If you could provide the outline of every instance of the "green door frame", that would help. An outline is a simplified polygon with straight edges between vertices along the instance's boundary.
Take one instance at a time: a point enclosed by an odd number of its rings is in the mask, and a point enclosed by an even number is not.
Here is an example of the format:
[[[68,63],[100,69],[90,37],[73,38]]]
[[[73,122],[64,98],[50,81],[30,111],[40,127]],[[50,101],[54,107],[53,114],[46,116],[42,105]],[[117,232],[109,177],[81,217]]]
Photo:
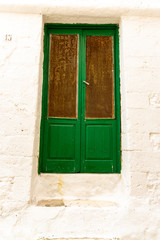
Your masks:
[[[76,161],[76,172],[80,172],[80,168],[83,169],[81,172],[85,172],[83,165],[83,161],[81,161],[81,149],[82,147],[82,153],[84,153],[84,144],[80,145],[80,138],[82,138],[81,142],[85,142],[84,125],[79,122],[85,119],[85,90],[86,86],[83,85],[82,82],[85,76],[85,64],[82,64],[82,61],[85,57],[85,38],[82,33],[82,31],[90,35],[102,35],[113,36],[114,42],[114,90],[115,112],[115,116],[116,122],[112,119],[99,119],[98,121],[102,124],[111,124],[111,122],[114,126],[113,130],[114,132],[114,144],[115,146],[113,150],[115,162],[113,167],[103,173],[120,173],[121,169],[121,151],[120,116],[120,90],[119,67],[119,34],[117,25],[109,25],[71,24],[45,24],[44,31],[45,31],[44,38],[44,51],[43,74],[43,79],[42,102],[42,115],[41,119],[40,140],[40,149],[39,166],[38,173],[47,172],[45,169],[45,163],[44,159],[47,158],[47,147],[43,147],[48,140],[48,130],[47,123],[66,123],[66,120],[71,124],[75,125],[76,131],[76,146],[81,146],[76,148],[77,154],[78,157]],[[62,33],[63,28],[63,34],[80,34],[82,37],[79,38],[79,45],[83,46],[83,51],[79,51],[79,62],[78,69],[82,69],[82,71],[78,71],[78,119],[58,119],[49,118],[47,117],[48,101],[48,96],[49,62],[49,35],[55,33],[53,34],[58,34]],[[97,124],[97,120],[95,118],[94,120],[86,119],[87,124]],[[66,169],[64,172],[65,173],[69,172]],[[87,170],[87,172],[93,172],[88,170]]]

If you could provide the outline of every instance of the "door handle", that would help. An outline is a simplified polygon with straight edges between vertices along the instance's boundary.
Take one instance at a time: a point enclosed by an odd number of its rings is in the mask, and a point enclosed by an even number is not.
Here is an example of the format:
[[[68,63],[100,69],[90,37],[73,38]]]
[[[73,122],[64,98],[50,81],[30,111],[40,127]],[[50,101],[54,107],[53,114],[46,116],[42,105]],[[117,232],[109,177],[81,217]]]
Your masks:
[[[82,82],[85,83],[87,85],[89,85],[89,83],[85,81]]]

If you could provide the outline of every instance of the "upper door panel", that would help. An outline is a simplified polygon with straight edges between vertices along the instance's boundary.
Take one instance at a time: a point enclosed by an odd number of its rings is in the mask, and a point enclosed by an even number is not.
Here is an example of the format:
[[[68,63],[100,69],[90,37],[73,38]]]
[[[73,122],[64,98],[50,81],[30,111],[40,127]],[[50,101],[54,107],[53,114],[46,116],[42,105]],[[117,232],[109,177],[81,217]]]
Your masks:
[[[90,85],[86,87],[85,110],[85,118],[114,118],[114,77],[113,54],[113,36],[101,36],[87,35],[86,38],[86,80]]]
[[[78,35],[62,34],[50,34],[50,47],[49,70],[49,82],[48,105],[48,117],[69,118],[77,118],[77,112],[78,90]]]

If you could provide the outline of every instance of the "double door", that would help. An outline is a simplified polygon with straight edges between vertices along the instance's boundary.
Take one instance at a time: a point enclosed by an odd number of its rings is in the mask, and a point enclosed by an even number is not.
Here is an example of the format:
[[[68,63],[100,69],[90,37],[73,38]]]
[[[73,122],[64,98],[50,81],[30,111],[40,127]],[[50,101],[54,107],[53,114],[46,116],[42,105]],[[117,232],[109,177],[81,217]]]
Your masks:
[[[107,29],[65,28],[66,29],[48,27],[45,34],[44,71],[43,96],[43,103],[41,129],[41,156],[40,172],[57,173],[110,173],[119,171],[119,132],[120,121],[118,115],[118,107],[117,72],[118,67],[117,56],[117,30],[111,28]]]

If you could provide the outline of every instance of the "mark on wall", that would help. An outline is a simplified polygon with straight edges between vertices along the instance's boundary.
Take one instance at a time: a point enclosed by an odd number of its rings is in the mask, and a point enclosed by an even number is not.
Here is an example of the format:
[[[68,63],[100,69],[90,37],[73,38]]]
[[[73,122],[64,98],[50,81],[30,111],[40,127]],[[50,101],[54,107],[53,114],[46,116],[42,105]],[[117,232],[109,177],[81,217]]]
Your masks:
[[[160,133],[150,133],[149,136],[150,142],[152,143],[153,149],[154,151],[159,152],[160,152]]]
[[[149,96],[149,104],[155,107],[160,108],[160,94],[158,93],[154,93],[150,95]]]
[[[58,177],[58,192],[62,198],[63,194],[63,190],[62,192],[63,188],[63,182],[62,177],[60,174]]]
[[[5,37],[5,41],[12,41],[12,35],[10,34],[6,34]]]

